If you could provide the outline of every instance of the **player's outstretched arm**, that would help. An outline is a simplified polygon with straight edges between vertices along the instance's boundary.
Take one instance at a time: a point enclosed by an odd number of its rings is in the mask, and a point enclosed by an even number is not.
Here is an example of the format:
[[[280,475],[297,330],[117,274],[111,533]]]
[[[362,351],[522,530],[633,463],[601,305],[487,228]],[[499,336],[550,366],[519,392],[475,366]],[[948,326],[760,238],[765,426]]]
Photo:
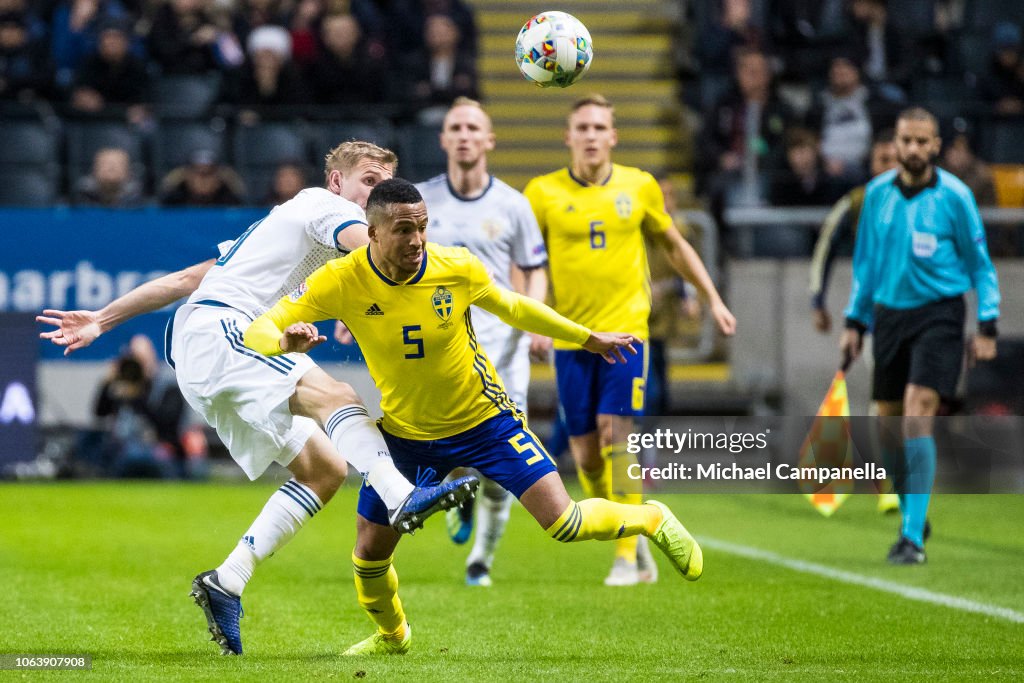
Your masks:
[[[677,273],[693,284],[708,302],[711,314],[722,333],[731,336],[736,332],[736,319],[722,300],[697,252],[682,236],[673,225],[666,232],[654,234],[655,241],[666,253],[668,260]]]
[[[282,298],[269,310],[254,320],[246,329],[243,335],[243,342],[245,346],[265,356],[275,356],[284,353],[304,353],[326,341],[326,336],[321,335],[313,323],[339,317],[339,313],[326,310],[318,304],[322,294],[326,300],[339,299],[336,281],[326,265],[314,272],[295,292]]]
[[[243,336],[245,346],[265,356],[274,356],[286,353],[305,353],[326,341],[326,336],[321,335],[314,324],[300,321],[289,321],[282,327],[279,316],[271,313],[281,313],[276,308],[259,317],[249,325]]]
[[[526,331],[578,344],[587,350],[602,355],[608,363],[625,362],[622,348],[633,354],[637,352],[631,345],[636,340],[632,335],[609,333],[593,333],[586,328],[562,316],[543,303],[497,286],[491,281],[473,303],[494,314],[507,324]]]
[[[547,336],[582,345],[590,338],[590,330],[562,316],[541,302],[505,289],[492,282],[488,277],[485,285],[475,296],[472,303],[493,314],[507,324],[531,333]]]
[[[314,324],[302,322],[298,322],[287,327],[280,338],[278,344],[282,351],[286,353],[305,353],[327,340],[326,335],[321,335]]]
[[[160,309],[195,291],[205,275],[216,261],[212,259],[142,284],[98,311],[79,310],[69,311],[47,309],[35,318],[37,322],[53,326],[57,329],[40,333],[40,337],[65,348],[65,356],[78,349],[88,346],[104,333],[135,316]]]

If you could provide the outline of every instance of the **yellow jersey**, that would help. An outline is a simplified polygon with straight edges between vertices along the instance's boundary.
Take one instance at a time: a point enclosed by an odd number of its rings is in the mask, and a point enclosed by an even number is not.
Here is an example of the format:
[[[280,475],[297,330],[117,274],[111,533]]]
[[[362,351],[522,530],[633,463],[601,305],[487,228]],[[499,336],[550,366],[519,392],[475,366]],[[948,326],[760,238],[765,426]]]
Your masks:
[[[644,340],[648,339],[648,321],[651,305],[649,276],[644,234],[665,233],[672,224],[672,218],[665,212],[663,195],[655,178],[640,169],[614,164],[609,178],[602,184],[590,185],[578,179],[566,168],[531,180],[524,191],[533,208],[547,246],[554,308],[562,314],[592,329],[632,334]],[[579,346],[556,340],[555,348],[573,350]]]
[[[386,277],[373,261],[371,251],[363,246],[344,258],[335,259],[313,273],[301,286],[252,323],[245,333],[244,344],[265,355],[279,355],[281,331],[293,323],[341,319],[359,343],[370,373],[382,395],[383,428],[392,435],[415,440],[433,440],[457,435],[506,410],[517,411],[486,354],[476,340],[469,306],[476,305],[493,313],[507,323],[532,331],[584,343],[591,331],[563,318],[546,306],[497,286],[480,260],[464,248],[446,247],[427,243],[420,271],[402,284]]]

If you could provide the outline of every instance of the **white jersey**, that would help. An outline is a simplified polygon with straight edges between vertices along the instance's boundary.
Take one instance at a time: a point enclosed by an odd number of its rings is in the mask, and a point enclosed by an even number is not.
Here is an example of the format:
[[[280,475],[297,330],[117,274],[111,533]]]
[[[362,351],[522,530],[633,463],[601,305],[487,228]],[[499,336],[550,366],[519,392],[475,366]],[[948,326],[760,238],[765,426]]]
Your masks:
[[[271,358],[262,356],[245,347],[242,338],[249,323],[294,289],[317,268],[345,253],[336,248],[337,234],[349,226],[366,223],[364,209],[324,188],[305,189],[248,228],[238,239],[220,245],[221,255],[184,306],[179,307],[168,330],[165,354],[176,371],[178,384],[187,402],[213,426],[233,457],[252,480],[261,475],[272,461],[287,467],[318,427],[310,418],[292,415],[288,404],[298,382],[315,364],[306,354],[287,354]]]
[[[488,186],[480,197],[467,199],[457,194],[451,186],[446,173],[417,185],[428,209],[427,241],[449,246],[462,246],[482,260],[496,282],[503,287],[511,289],[510,275],[512,263],[525,270],[543,266],[547,261],[546,248],[531,206],[523,195],[492,175]],[[525,407],[525,394],[529,376],[528,336],[520,330],[509,327],[492,314],[473,306],[472,317],[475,332],[514,400]]]
[[[253,224],[237,239],[222,246],[222,254],[187,302],[213,301],[234,308],[254,318],[268,310],[283,296],[291,292],[316,269],[345,253],[336,246],[338,233],[354,224],[366,224],[365,211],[354,203],[323,188],[309,188],[301,191],[292,199],[273,208],[268,215]]]

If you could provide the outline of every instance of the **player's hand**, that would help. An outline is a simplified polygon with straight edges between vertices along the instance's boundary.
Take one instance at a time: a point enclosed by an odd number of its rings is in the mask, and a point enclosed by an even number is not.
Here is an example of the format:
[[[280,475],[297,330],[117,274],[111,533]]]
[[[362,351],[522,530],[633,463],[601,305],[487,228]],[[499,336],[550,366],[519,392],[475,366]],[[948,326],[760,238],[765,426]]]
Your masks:
[[[626,363],[626,359],[622,350],[626,349],[631,355],[636,355],[637,351],[632,344],[638,340],[631,335],[616,333],[607,333],[593,332],[583,345],[584,350],[601,355],[609,364]]]
[[[826,334],[830,332],[832,328],[832,318],[830,312],[823,308],[815,308],[812,312],[812,319],[815,329],[822,334]]]
[[[299,322],[288,326],[284,331],[279,343],[281,350],[287,353],[305,353],[326,341],[327,337],[321,334],[314,324]]]
[[[354,343],[354,336],[342,320],[337,320],[336,322],[333,336],[336,341],[344,345],[350,345]]]
[[[65,357],[76,350],[90,345],[102,332],[96,312],[87,310],[67,311],[51,309],[45,309],[42,314],[36,317],[37,322],[53,326],[57,328],[47,332],[40,333],[40,338],[49,340],[56,345],[65,347],[64,353]]]
[[[549,360],[553,344],[551,338],[541,335],[531,333],[530,338],[529,356],[532,361],[537,362],[545,363]]]
[[[710,308],[710,312],[721,332],[727,336],[731,336],[735,334],[736,328],[736,319],[724,303],[720,301],[715,301]]]
[[[975,335],[971,343],[968,347],[968,363],[970,367],[973,367],[977,361],[986,361],[993,360],[997,354],[996,339],[992,337],[988,337],[980,335]]]
[[[840,339],[841,364],[846,367],[853,363],[859,356],[862,350],[863,336],[858,330],[846,328]]]

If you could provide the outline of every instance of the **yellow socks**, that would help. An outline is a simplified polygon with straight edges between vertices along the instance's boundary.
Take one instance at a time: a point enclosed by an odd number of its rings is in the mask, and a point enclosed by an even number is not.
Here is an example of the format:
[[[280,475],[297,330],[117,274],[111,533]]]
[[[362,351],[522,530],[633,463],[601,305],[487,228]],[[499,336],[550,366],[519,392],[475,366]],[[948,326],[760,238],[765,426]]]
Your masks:
[[[353,553],[352,559],[357,595],[360,604],[377,626],[380,633],[387,637],[400,641],[404,638],[406,620],[401,601],[397,594],[398,586],[397,572],[392,565],[392,557],[376,561],[362,560]]]
[[[547,529],[547,533],[557,541],[568,542],[587,540],[613,540],[640,535],[652,535],[662,520],[662,513],[656,506],[642,504],[638,505],[622,504],[598,498],[591,498],[578,503],[572,501],[557,521]]]
[[[611,494],[611,486],[612,470],[608,463],[605,459],[600,470],[588,472],[582,468],[577,464],[577,471],[580,483],[586,497],[589,498],[609,498]]]
[[[606,463],[606,471],[610,471],[610,492],[609,499],[614,502],[630,505],[639,505],[643,502],[642,489],[642,480],[632,479],[628,476],[629,465],[637,463],[636,456],[627,452],[625,444],[616,444],[602,448],[602,456]],[[616,558],[620,557],[632,563],[636,561],[637,547],[637,536],[621,537],[616,543]]]

